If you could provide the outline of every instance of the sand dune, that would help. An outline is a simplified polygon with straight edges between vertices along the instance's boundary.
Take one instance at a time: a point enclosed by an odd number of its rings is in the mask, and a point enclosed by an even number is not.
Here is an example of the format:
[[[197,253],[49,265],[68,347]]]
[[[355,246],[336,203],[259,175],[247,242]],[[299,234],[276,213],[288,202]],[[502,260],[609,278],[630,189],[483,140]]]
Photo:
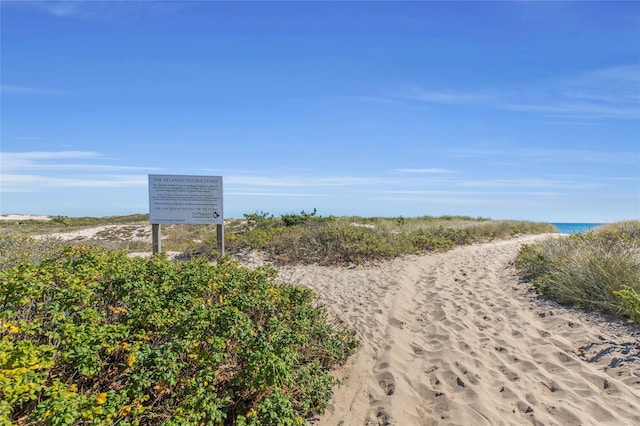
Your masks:
[[[318,425],[426,425],[440,424],[483,425],[543,424],[547,425],[640,424],[640,332],[638,326],[608,321],[604,318],[561,307],[536,296],[527,284],[520,283],[509,265],[521,244],[540,237],[524,237],[519,239],[462,247],[447,253],[410,257],[375,267],[333,268],[314,266],[282,267],[280,279],[313,287],[330,312],[357,330],[363,346],[336,374],[344,381],[325,415],[311,422]]]
[[[0,216],[0,221],[21,221],[30,220],[43,221],[47,221],[51,220],[51,216],[41,215],[37,215],[15,214],[5,214]]]

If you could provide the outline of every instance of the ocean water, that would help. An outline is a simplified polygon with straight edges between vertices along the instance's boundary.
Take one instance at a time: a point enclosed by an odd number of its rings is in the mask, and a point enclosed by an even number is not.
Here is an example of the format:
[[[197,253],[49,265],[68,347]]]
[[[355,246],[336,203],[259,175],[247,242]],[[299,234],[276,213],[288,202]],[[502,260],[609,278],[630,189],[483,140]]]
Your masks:
[[[597,227],[604,224],[602,223],[552,223],[558,230],[559,233],[567,234],[574,233],[584,233]]]

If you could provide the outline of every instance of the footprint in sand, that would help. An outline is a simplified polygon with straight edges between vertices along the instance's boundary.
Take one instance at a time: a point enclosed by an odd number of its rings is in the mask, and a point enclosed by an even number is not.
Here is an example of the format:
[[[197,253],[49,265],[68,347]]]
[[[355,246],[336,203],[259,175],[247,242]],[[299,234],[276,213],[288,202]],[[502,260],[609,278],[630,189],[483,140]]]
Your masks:
[[[384,372],[378,376],[378,383],[384,392],[386,396],[390,396],[394,394],[396,386],[395,381],[395,377],[389,372]]]
[[[381,406],[377,411],[375,420],[368,420],[365,424],[365,426],[389,426],[390,424],[388,420],[388,416],[387,414]]]
[[[411,349],[412,349],[415,356],[421,356],[425,354],[425,352],[424,348],[414,343],[411,344]]]
[[[389,320],[389,324],[394,327],[401,329],[403,329],[405,324],[405,322],[396,318],[391,317]]]

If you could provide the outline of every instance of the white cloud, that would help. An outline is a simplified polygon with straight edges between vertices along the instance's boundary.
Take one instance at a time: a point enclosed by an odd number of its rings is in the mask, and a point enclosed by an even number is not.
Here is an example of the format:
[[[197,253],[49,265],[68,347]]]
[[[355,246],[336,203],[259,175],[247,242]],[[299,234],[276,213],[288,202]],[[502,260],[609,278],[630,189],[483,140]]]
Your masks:
[[[295,193],[273,192],[253,192],[231,191],[227,191],[224,195],[241,196],[248,196],[255,197],[253,196],[268,197],[326,197],[328,194],[310,193]]]
[[[0,155],[4,158],[30,159],[41,160],[67,158],[91,158],[102,157],[102,154],[94,151],[32,151],[30,152],[1,152]]]
[[[358,185],[366,185],[380,182],[382,178],[374,177],[355,177],[351,176],[319,177],[291,176],[281,177],[266,176],[232,175],[224,178],[225,185],[240,185],[245,186],[268,187],[328,187]]]
[[[100,164],[96,162],[86,163],[69,163],[51,162],[57,160],[76,160],[80,159],[85,160],[109,160],[111,159],[98,152],[92,151],[59,151],[55,152],[37,151],[31,152],[0,152],[0,161],[3,170],[40,170],[62,170],[66,172],[82,170],[88,170],[93,172],[116,171],[145,171],[160,170],[155,167],[124,166],[109,164]]]
[[[486,147],[488,148],[452,148],[442,152],[443,154],[456,158],[484,158],[488,157],[494,160],[501,157],[507,157],[510,159],[517,159],[521,164],[524,159],[532,159],[536,161],[570,163],[583,163],[587,162],[594,163],[623,164],[637,164],[640,160],[640,154],[637,152],[615,151],[601,151],[574,149],[562,149],[530,148],[526,149],[500,148]]]
[[[38,95],[62,95],[71,94],[72,92],[66,90],[54,89],[37,87],[23,86],[1,84],[0,87],[0,93],[6,95],[15,94]]]
[[[400,173],[419,174],[445,174],[456,173],[455,171],[446,169],[438,168],[405,168],[401,169],[396,169],[395,171]]]
[[[77,19],[89,21],[111,23],[134,22],[157,14],[166,15],[172,14],[186,7],[192,7],[189,2],[173,1],[141,0],[132,1],[114,0],[42,0],[36,1],[32,0],[24,1],[6,2],[14,7],[24,7],[62,19]]]
[[[40,166],[42,161],[65,159],[95,159],[103,157],[100,153],[92,151],[59,151],[55,152],[37,151],[31,152],[0,152],[0,162],[4,171],[8,170],[27,169]]]
[[[616,104],[612,105],[594,101],[590,102],[567,102],[556,99],[557,100],[549,100],[549,103],[515,103],[502,105],[504,109],[526,112],[537,112],[546,113],[555,117],[562,118],[640,118],[640,110],[637,106]]]
[[[446,197],[414,197],[416,196],[409,197],[379,196],[371,199],[378,201],[395,202],[406,202],[414,204],[418,203],[423,204],[438,204],[447,206],[458,205],[489,206],[494,206],[500,203],[504,199],[497,199],[483,198],[479,199],[475,198],[453,197],[452,196]]]
[[[601,188],[607,186],[599,183],[586,183],[563,181],[559,181],[543,179],[489,179],[483,180],[462,181],[457,183],[458,186],[467,187],[521,187],[553,188],[576,189]]]
[[[98,152],[92,151],[59,151],[55,152],[39,151],[31,152],[0,152],[1,178],[0,192],[38,192],[53,188],[72,187],[79,187],[106,188],[140,186],[147,185],[147,174],[134,172],[156,170],[155,168],[100,163],[106,160],[114,161]]]
[[[21,174],[2,174],[2,181],[0,188],[0,193],[31,192],[39,192],[48,190],[54,188],[107,188],[130,187],[145,186],[149,183],[146,175],[102,175],[98,178],[82,177],[73,177],[69,178],[61,177],[39,175]]]
[[[388,97],[391,99],[433,104],[460,105],[534,113],[539,113],[549,117],[588,120],[605,118],[626,119],[640,119],[640,65],[626,65],[615,67],[593,70],[569,76],[562,76],[542,82],[528,82],[520,87],[506,88],[495,87],[490,91],[482,92],[447,90],[435,90],[427,88],[416,88],[399,90]]]
[[[401,91],[392,96],[393,98],[430,103],[449,104],[474,104],[483,103],[492,99],[485,94],[468,92],[442,91],[429,90],[415,87],[408,90]]]
[[[47,2],[42,6],[51,14],[58,17],[63,17],[76,16],[82,14],[82,1],[66,1],[62,2]]]
[[[376,194],[385,194],[402,196],[411,195],[450,195],[467,196],[472,195],[476,196],[495,195],[510,195],[519,196],[523,195],[530,196],[551,196],[562,195],[561,193],[548,191],[476,191],[478,190],[470,191],[440,190],[384,190],[382,191],[375,191]]]

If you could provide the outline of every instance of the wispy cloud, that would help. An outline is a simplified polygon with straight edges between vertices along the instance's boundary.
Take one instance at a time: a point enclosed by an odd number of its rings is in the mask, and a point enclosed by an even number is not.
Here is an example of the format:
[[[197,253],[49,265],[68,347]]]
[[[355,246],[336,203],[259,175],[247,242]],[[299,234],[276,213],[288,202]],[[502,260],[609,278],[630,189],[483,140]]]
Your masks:
[[[31,152],[0,152],[1,178],[0,192],[37,192],[56,187],[85,187],[104,188],[142,186],[147,184],[147,174],[138,172],[157,170],[157,168],[108,164],[103,162],[115,160],[95,151],[59,151],[55,152],[39,151]]]
[[[0,152],[0,160],[3,170],[15,170],[20,169],[24,170],[42,165],[42,161],[66,159],[97,159],[102,158],[102,154],[92,151],[57,151],[53,152],[45,151],[33,151],[31,152]]]
[[[562,192],[548,191],[524,191],[520,190],[516,191],[482,191],[474,190],[470,191],[450,190],[383,190],[381,191],[375,191],[376,194],[381,194],[402,196],[413,195],[411,196],[430,195],[466,196],[484,197],[488,195],[513,196],[553,196],[562,195]]]
[[[147,175],[101,175],[98,177],[59,177],[47,175],[17,174],[2,174],[2,185],[0,185],[0,192],[4,193],[17,192],[39,192],[49,190],[53,188],[114,188],[125,187],[146,186],[148,183]]]
[[[3,170],[39,171],[46,170],[80,171],[87,170],[94,172],[107,171],[145,171],[160,170],[156,167],[126,166],[111,164],[101,164],[96,161],[114,160],[98,152],[92,151],[58,151],[54,152],[40,151],[34,151],[32,152],[0,152],[0,160]],[[70,163],[69,160],[93,160],[93,162],[87,163]],[[63,163],[60,160],[68,161]]]
[[[117,160],[97,151],[34,151],[32,152],[0,152],[0,157],[2,184],[1,192],[31,192],[54,187],[109,187],[142,186],[147,185],[147,174],[151,172],[162,172],[161,168],[141,166],[133,166],[117,164]],[[301,175],[281,176],[272,174],[256,175],[231,173],[224,176],[224,181],[230,195],[263,196],[319,196],[329,188],[346,188],[385,183],[384,177],[374,176],[305,176]],[[306,191],[296,192],[301,188],[318,188],[319,192]],[[284,187],[285,191],[277,190]]]
[[[35,1],[26,1],[12,2],[14,7],[28,7],[37,11],[63,19],[77,19],[90,21],[111,23],[118,22],[128,22],[137,21],[156,14],[169,14],[188,6],[190,2],[146,0],[127,1],[113,0],[98,1],[92,0],[43,0]]]
[[[279,177],[275,176],[237,175],[232,175],[225,178],[225,185],[229,185],[259,187],[332,187],[373,184],[382,182],[382,178],[378,177],[333,176],[316,177],[300,176],[283,176]]]
[[[35,95],[63,95],[72,94],[72,92],[66,90],[46,88],[26,86],[10,85],[2,84],[0,87],[0,93],[6,95],[14,94]]]
[[[546,179],[524,178],[519,179],[483,179],[457,182],[457,185],[464,187],[496,187],[519,188],[543,188],[580,189],[601,188],[607,186],[600,183],[589,183],[566,181],[550,180]]]
[[[524,160],[534,160],[538,162],[584,163],[632,164],[637,164],[640,159],[640,154],[637,152],[621,151],[601,151],[574,149],[550,149],[537,148],[517,149],[511,148],[507,149],[487,147],[488,148],[451,148],[442,153],[445,155],[456,158],[490,158],[495,161],[495,160],[506,157],[512,159],[517,159],[520,163]]]
[[[65,17],[83,15],[87,12],[82,11],[84,6],[82,1],[53,1],[40,4],[42,8],[51,14],[58,17]]]
[[[607,118],[624,119],[640,119],[640,65],[633,64],[589,71],[569,76],[562,76],[543,82],[527,82],[527,86],[513,87],[508,89],[497,87],[485,92],[446,90],[436,90],[416,87],[399,90],[389,96],[391,99],[422,103],[449,105],[463,105],[484,108],[498,109],[541,114],[548,117],[583,120]]]
[[[428,103],[431,103],[457,105],[468,104],[477,104],[491,101],[491,97],[485,94],[466,92],[444,91],[437,91],[424,89],[422,88],[414,87],[399,92],[392,96],[395,98]]]
[[[420,174],[445,174],[456,173],[456,171],[452,170],[445,169],[439,168],[404,168],[394,170],[399,173]]]
[[[224,194],[235,196],[248,196],[255,197],[253,196],[266,197],[325,197],[329,194],[313,193],[299,193],[277,192],[252,192],[232,191],[228,191]]]
[[[504,104],[503,108],[516,111],[529,112],[538,112],[560,118],[617,118],[621,119],[628,118],[640,118],[640,109],[637,105],[603,103],[595,101],[572,102],[570,97],[566,96],[567,100],[560,99],[550,100],[548,104],[538,103],[520,103]]]

